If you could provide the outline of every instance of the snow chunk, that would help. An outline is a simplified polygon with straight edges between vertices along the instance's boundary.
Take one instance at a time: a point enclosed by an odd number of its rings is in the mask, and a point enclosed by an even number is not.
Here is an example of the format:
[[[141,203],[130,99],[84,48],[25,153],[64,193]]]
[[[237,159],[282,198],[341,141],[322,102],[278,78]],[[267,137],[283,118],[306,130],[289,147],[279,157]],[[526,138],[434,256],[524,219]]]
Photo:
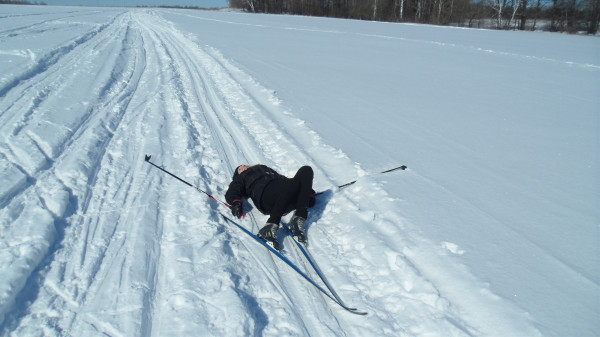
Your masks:
[[[62,217],[65,213],[67,207],[69,203],[70,194],[62,183],[55,178],[57,177],[51,176],[42,183],[37,185],[40,191],[40,197],[47,209],[51,212],[57,217]]]
[[[13,156],[9,159],[16,163],[28,174],[33,176],[36,173],[44,168],[48,163],[46,156],[40,150],[37,144],[28,136],[21,132],[19,135],[11,137],[7,139],[7,144]]]
[[[458,245],[453,243],[447,242],[442,242],[442,247],[449,251],[450,252],[457,255],[462,255],[466,252],[464,250],[460,249]]]
[[[0,201],[12,195],[26,182],[27,176],[22,172],[14,165],[5,160],[0,160],[0,186],[3,186],[0,190]]]

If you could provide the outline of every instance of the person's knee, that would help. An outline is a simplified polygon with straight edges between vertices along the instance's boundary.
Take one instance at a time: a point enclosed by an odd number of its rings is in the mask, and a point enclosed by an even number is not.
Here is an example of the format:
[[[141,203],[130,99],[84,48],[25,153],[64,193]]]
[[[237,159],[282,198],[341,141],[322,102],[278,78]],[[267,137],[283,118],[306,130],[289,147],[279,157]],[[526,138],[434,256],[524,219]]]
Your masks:
[[[311,180],[314,176],[314,173],[312,167],[308,166],[303,166],[298,170],[298,174],[304,176],[310,177]]]

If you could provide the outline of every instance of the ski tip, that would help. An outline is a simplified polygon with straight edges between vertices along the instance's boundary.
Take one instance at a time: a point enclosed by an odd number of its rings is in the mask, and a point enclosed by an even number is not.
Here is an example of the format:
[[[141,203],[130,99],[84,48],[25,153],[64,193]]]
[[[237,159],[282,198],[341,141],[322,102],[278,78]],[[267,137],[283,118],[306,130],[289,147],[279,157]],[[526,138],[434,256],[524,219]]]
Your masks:
[[[145,161],[148,162],[150,160],[151,156],[152,155],[147,155],[146,153],[145,157]]]
[[[407,166],[405,165],[403,165],[401,166],[400,167],[401,170],[406,170],[407,168]]]

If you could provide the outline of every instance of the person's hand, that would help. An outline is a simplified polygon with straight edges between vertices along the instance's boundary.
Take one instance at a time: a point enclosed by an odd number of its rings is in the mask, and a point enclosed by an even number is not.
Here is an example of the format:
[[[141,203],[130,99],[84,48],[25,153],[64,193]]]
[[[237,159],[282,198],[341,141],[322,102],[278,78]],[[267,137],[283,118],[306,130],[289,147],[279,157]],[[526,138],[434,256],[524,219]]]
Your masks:
[[[237,200],[232,203],[231,208],[232,215],[238,218],[238,219],[241,218],[243,210],[243,204],[241,200]]]

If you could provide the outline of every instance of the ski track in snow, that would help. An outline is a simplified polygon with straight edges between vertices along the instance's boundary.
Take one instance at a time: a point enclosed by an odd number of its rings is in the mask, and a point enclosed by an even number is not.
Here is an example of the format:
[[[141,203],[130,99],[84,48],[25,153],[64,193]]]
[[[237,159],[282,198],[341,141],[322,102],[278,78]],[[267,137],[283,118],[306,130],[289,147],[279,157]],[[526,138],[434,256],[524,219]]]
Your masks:
[[[247,336],[251,335],[320,336],[412,336],[429,335],[462,336],[510,334],[514,323],[500,324],[508,317],[492,309],[484,314],[495,318],[496,326],[475,326],[473,317],[443,295],[428,271],[420,270],[414,259],[424,258],[406,246],[431,246],[431,265],[443,265],[445,252],[460,254],[460,248],[451,243],[433,244],[404,234],[404,225],[384,191],[367,176],[351,192],[327,191],[308,218],[309,249],[344,301],[370,314],[359,318],[341,309],[249,237],[220,219],[224,208],[143,162],[144,154],[151,154],[153,161],[216,196],[223,196],[234,167],[242,163],[265,163],[290,176],[300,165],[309,164],[314,168],[316,190],[336,185],[328,173],[342,167],[360,177],[367,174],[341,151],[331,147],[283,106],[273,92],[263,87],[218,51],[180,32],[153,10],[116,11],[105,23],[89,26],[82,34],[34,58],[33,64],[0,83],[0,133],[1,229],[0,253],[3,261],[0,286],[0,318],[2,332],[18,335],[140,336],[191,335]],[[54,18],[0,31],[3,39],[29,33],[54,21],[81,19],[77,13],[61,12]],[[282,235],[284,254],[305,269],[309,268],[289,238]],[[255,233],[266,218],[252,210],[250,218],[239,222]],[[362,249],[366,245],[382,247],[377,257]],[[500,301],[491,294],[479,297],[481,303]],[[459,282],[465,270],[447,270]],[[362,242],[352,242],[348,237],[363,237]]]

